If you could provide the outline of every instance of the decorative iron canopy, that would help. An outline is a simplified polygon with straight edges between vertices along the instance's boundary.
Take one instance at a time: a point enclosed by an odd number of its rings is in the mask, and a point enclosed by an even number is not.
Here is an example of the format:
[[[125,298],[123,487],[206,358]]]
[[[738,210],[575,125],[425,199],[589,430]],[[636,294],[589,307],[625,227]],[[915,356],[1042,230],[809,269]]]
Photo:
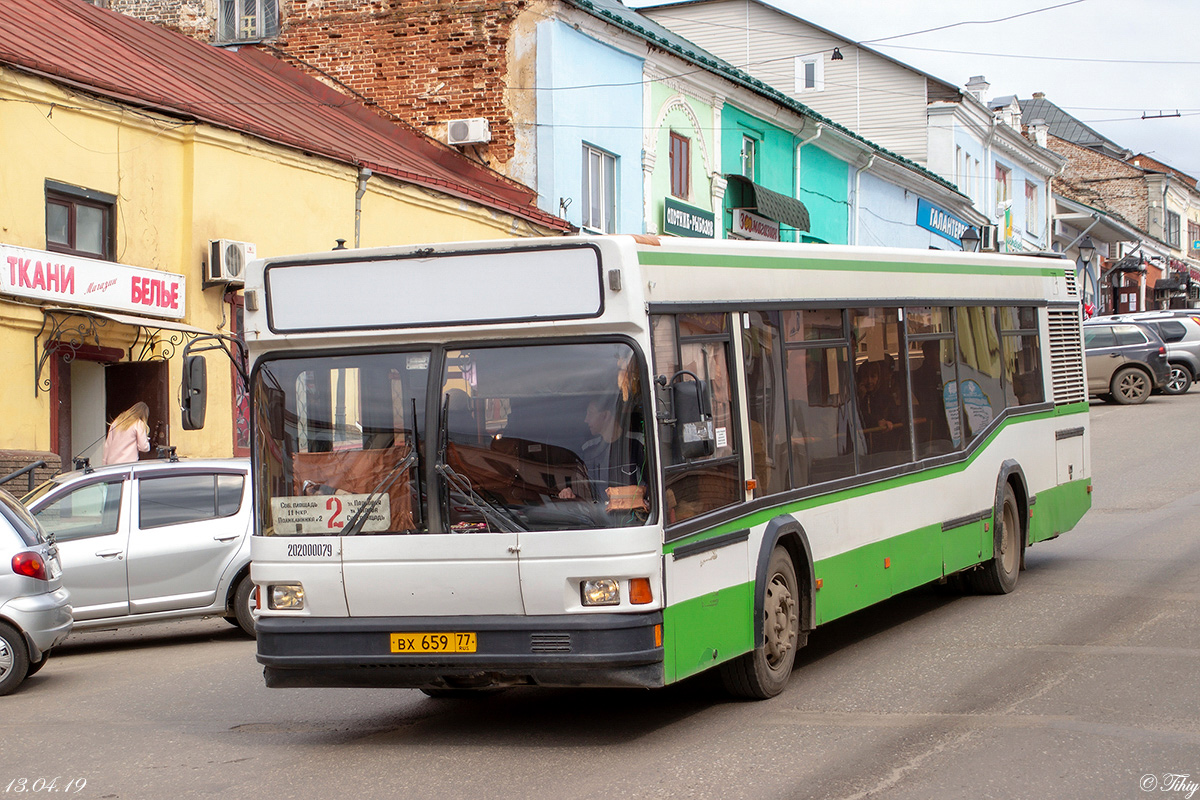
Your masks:
[[[113,323],[134,328],[134,340],[128,350],[128,361],[171,360],[177,349],[189,341],[210,332],[178,322],[89,309],[62,307],[42,307],[43,323],[34,340],[35,354],[35,397],[42,391],[49,391],[51,387],[50,377],[43,372],[52,355],[58,355],[69,364],[84,346],[100,346],[100,335]]]

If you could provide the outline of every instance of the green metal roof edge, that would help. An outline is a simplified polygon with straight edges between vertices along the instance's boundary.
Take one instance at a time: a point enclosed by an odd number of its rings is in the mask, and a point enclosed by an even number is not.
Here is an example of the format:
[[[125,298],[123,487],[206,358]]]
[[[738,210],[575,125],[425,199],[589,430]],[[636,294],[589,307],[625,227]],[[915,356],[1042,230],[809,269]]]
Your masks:
[[[827,118],[769,85],[721,60],[697,47],[697,52],[688,51],[669,41],[629,19],[598,8],[589,0],[563,0],[568,3],[596,17],[616,24],[656,45],[673,52],[685,59],[718,73],[735,82],[764,95],[801,114],[830,127],[858,141],[894,161],[911,169],[941,185],[965,197],[956,185],[905,157],[895,153],[867,139],[850,129]]]

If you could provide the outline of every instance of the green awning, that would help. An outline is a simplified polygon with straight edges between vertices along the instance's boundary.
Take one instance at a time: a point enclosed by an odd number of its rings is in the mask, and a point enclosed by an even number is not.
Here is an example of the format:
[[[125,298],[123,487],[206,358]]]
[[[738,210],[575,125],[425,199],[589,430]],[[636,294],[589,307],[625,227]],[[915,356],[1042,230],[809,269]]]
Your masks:
[[[776,221],[801,231],[808,231],[810,227],[810,218],[807,209],[801,201],[784,194],[773,191],[751,181],[743,176],[735,174],[727,174],[725,177],[742,185],[750,200],[751,205],[762,216]]]

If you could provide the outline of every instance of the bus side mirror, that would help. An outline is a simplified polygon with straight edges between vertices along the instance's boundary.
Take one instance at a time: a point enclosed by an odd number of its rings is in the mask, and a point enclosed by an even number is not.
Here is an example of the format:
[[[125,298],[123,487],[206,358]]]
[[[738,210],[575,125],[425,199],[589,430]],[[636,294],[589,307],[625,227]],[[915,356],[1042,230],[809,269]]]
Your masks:
[[[672,411],[675,417],[675,441],[677,453],[681,460],[687,460],[710,457],[715,453],[712,406],[708,383],[697,379],[681,380],[671,384]]]
[[[206,395],[207,383],[206,362],[203,356],[189,356],[184,362],[182,384],[182,426],[184,430],[198,430],[204,428],[206,411]]]

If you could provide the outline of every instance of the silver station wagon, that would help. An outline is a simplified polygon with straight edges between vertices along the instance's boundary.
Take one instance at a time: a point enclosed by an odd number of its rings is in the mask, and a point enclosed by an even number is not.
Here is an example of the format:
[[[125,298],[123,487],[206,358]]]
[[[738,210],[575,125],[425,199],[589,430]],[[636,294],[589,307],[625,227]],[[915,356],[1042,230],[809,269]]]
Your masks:
[[[55,536],[62,566],[64,584],[70,591],[76,630],[108,628],[188,617],[222,616],[254,636],[255,600],[253,583],[249,580],[251,511],[249,459],[172,460],[143,461],[79,470],[57,476],[23,498],[41,525]]]

